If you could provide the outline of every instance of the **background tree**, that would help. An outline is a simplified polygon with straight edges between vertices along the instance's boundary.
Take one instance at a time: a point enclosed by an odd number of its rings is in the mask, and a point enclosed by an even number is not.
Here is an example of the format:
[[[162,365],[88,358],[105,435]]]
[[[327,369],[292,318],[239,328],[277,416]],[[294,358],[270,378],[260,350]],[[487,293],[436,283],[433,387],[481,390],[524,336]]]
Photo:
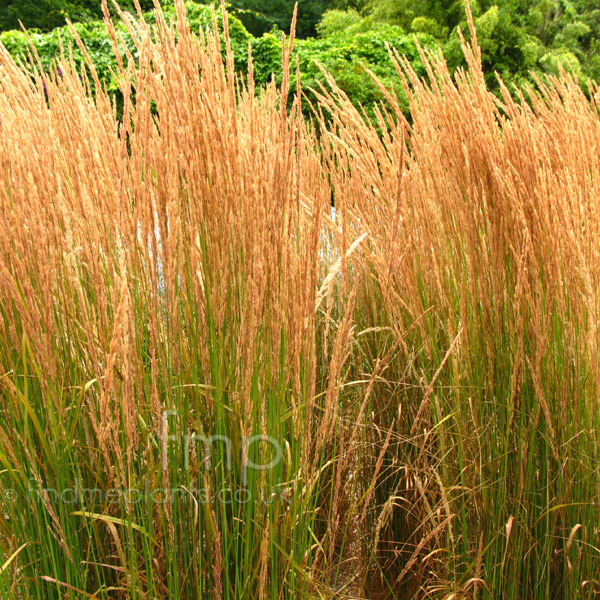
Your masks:
[[[506,82],[520,84],[531,80],[530,72],[556,74],[563,68],[578,76],[584,86],[589,79],[600,79],[600,9],[597,0],[468,0],[474,17],[488,85],[497,90],[496,71]],[[467,35],[468,31],[464,0],[373,0],[362,11],[362,15],[377,21],[392,23],[401,27],[406,31],[428,33],[443,42],[444,52],[451,67],[464,66],[464,58],[460,46],[458,27]]]
[[[19,21],[27,28],[34,28],[43,31],[48,31],[64,25],[67,18],[74,22],[89,22],[102,19],[101,0],[4,0],[0,5],[0,31],[3,31],[20,28]],[[119,5],[128,10],[133,10],[134,6],[133,0],[120,0]],[[140,0],[140,4],[143,10],[151,10],[153,6],[153,0]],[[167,0],[166,4],[172,0]]]
[[[441,47],[451,68],[455,69],[465,64],[458,33],[458,27],[469,38],[464,0],[303,0],[298,0],[297,37],[307,42],[297,46],[301,59],[303,78],[307,88],[321,78],[315,60],[333,72],[354,101],[370,105],[379,97],[369,78],[364,76],[362,65],[377,66],[383,79],[394,82],[385,45],[406,49],[406,40],[417,34],[431,46]],[[597,0],[469,0],[477,31],[487,83],[491,90],[498,91],[497,72],[507,84],[522,85],[533,81],[532,75],[557,74],[562,68],[576,75],[585,87],[589,80],[600,81],[600,8]],[[281,56],[281,31],[289,32],[296,0],[230,0],[230,12],[244,30],[235,61],[241,71],[245,69],[247,39],[251,39],[258,81],[263,83],[279,73]],[[87,29],[81,34],[94,52],[97,63],[108,70],[110,47],[101,25],[95,26],[94,21],[101,18],[101,0],[5,0],[0,7],[0,30],[17,29],[20,21],[27,27],[47,31],[64,24],[66,18],[86,25]],[[56,55],[59,40],[54,34],[37,40],[42,56],[49,60]],[[4,35],[4,42],[13,49],[22,47],[25,42],[17,34]],[[133,0],[120,0],[124,9],[133,10]],[[144,10],[153,8],[153,0],[140,0]],[[203,0],[203,9],[210,15],[209,6],[218,0]],[[187,2],[188,12],[198,10],[199,3]],[[162,0],[164,5],[172,4],[173,0]]]
[[[352,10],[363,10],[367,3],[363,0],[231,0],[231,5],[237,9],[236,14],[253,35],[259,36],[270,31],[275,27],[284,31],[289,32],[296,2],[298,2],[298,14],[296,30],[296,35],[300,38],[314,37],[317,33],[317,26],[326,11],[335,9]]]
[[[35,28],[45,32],[64,25],[66,17],[75,22],[89,22],[102,19],[101,0],[5,0],[0,7],[0,31],[19,29],[19,20],[27,28]],[[275,28],[289,32],[296,0],[230,0],[229,5],[252,34],[259,36]],[[316,27],[326,10],[339,9],[363,10],[367,4],[367,0],[298,0],[298,19],[296,31],[298,37],[303,38],[317,35]],[[120,6],[128,10],[134,10],[134,0],[119,0]],[[148,11],[154,7],[153,0],[139,0],[143,10]],[[161,0],[162,4],[172,4],[172,0]],[[203,4],[210,4],[212,0],[203,0]]]

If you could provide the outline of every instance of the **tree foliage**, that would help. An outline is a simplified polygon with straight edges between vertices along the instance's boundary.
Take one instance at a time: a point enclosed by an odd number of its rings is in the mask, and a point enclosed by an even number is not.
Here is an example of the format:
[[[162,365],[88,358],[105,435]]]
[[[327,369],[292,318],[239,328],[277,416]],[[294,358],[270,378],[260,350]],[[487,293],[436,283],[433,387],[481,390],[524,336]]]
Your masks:
[[[21,23],[28,29],[33,28],[45,32],[64,25],[67,18],[72,21],[86,23],[102,19],[103,14],[100,0],[4,0],[0,5],[0,31],[19,29]],[[127,10],[134,10],[134,0],[120,0],[118,5]],[[148,11],[153,8],[153,0],[140,0],[141,9]],[[109,7],[113,5],[110,1]]]
[[[231,0],[228,4],[235,10],[238,17],[250,32],[259,36],[275,28],[289,32],[295,5],[298,1],[298,15],[296,33],[301,38],[315,35],[317,26],[326,10],[362,6],[353,0]],[[4,0],[0,5],[0,31],[20,29],[20,21],[27,28],[33,28],[46,32],[64,25],[67,18],[75,22],[89,22],[102,19],[101,0]],[[134,11],[134,0],[118,0],[118,5],[127,10]],[[153,0],[139,0],[143,11],[151,11],[154,6]],[[161,0],[162,5],[171,4],[173,0]],[[204,4],[209,4],[212,0],[199,0]],[[112,6],[111,0],[107,3]]]
[[[497,88],[495,72],[507,82],[521,84],[531,79],[531,72],[538,74],[557,74],[561,68],[576,74],[584,84],[590,78],[600,81],[600,8],[596,0],[470,0],[469,4],[475,18],[478,39],[482,52],[483,66],[491,89]],[[464,58],[461,51],[458,28],[468,35],[468,28],[464,0],[423,0],[417,3],[410,0],[376,0],[363,10],[363,14],[374,20],[393,23],[408,31],[430,33],[442,42],[445,55],[451,67],[464,66]]]
[[[388,86],[393,85],[401,95],[402,87],[388,54],[388,46],[406,55],[419,73],[426,75],[421,69],[417,43],[431,49],[441,48],[451,68],[464,66],[459,30],[468,38],[469,33],[464,0],[298,0],[297,39],[293,61],[298,60],[304,93],[313,101],[314,91],[326,82],[321,66],[332,74],[352,100],[372,113],[374,103],[383,99],[381,93],[363,67],[368,67]],[[508,84],[523,85],[544,74],[557,74],[562,68],[577,75],[584,85],[589,79],[600,80],[600,11],[595,0],[469,0],[482,53],[483,66],[490,89],[498,89],[496,73]],[[111,74],[114,60],[108,36],[102,23],[97,21],[101,14],[101,0],[7,0],[0,8],[0,28],[17,27],[19,20],[32,29],[30,36],[46,69],[59,54],[60,42],[73,40],[69,30],[63,26],[44,33],[68,19],[79,22],[75,27],[86,44],[103,82],[116,92],[118,86]],[[281,32],[289,30],[295,0],[232,0],[230,22],[238,72],[245,73],[248,63],[248,45],[252,51],[256,80],[260,85],[281,78]],[[0,39],[15,56],[27,56],[29,41],[23,32],[13,30],[1,34]],[[209,3],[187,2],[187,9],[194,28],[213,26]],[[174,16],[172,0],[163,0],[166,14]],[[123,0],[119,3],[126,9],[133,10],[134,0]],[[72,55],[77,62],[84,59],[75,46]],[[140,0],[144,9],[151,8],[154,0]],[[125,43],[131,45],[124,27],[120,29]]]
[[[317,26],[326,10],[336,7],[335,0],[234,0],[231,5],[238,9],[237,13],[239,17],[251,33],[258,35],[268,32],[274,27],[289,32],[296,1],[298,2],[298,12],[296,32],[299,38],[303,38],[315,35]]]
[[[292,69],[298,63],[303,94],[312,102],[316,99],[315,92],[327,84],[322,68],[332,74],[342,88],[357,106],[363,106],[372,116],[375,103],[385,100],[382,94],[364,67],[369,69],[388,87],[394,86],[400,93],[402,86],[389,55],[388,48],[392,47],[405,54],[419,73],[425,75],[419,56],[417,44],[433,49],[439,47],[434,37],[426,34],[408,35],[399,27],[383,23],[367,22],[357,13],[351,13],[356,26],[341,28],[332,25],[330,32],[324,24],[319,37],[296,40],[291,60]],[[259,37],[251,35],[236,15],[229,15],[229,34],[235,57],[235,67],[240,76],[245,76],[248,66],[248,49],[252,54],[255,79],[258,85],[265,85],[273,80],[280,84],[282,76],[282,32],[274,30]],[[0,34],[0,40],[14,57],[26,60],[30,52],[30,43],[34,44],[44,70],[51,71],[54,61],[60,58],[61,46],[67,49],[76,64],[84,64],[84,57],[74,40],[71,31],[65,26],[48,33],[11,31]],[[78,23],[73,26],[87,48],[101,81],[118,96],[119,86],[113,75],[116,65],[109,36],[103,23],[98,22]],[[188,1],[186,7],[190,26],[197,31],[213,26],[211,7]],[[125,47],[135,56],[135,47],[124,25],[117,24],[117,31],[122,41],[122,56],[125,60]],[[166,7],[165,12],[166,18],[175,18],[174,7]],[[151,11],[145,18],[152,23],[154,17]],[[309,103],[304,103],[307,115],[311,114]],[[346,19],[346,13],[337,12],[341,17]]]

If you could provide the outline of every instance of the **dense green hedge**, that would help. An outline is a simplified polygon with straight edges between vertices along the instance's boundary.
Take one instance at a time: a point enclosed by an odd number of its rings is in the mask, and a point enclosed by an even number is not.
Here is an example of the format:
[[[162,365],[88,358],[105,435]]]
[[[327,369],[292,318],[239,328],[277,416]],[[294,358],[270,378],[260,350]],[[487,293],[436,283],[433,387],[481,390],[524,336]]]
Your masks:
[[[407,56],[419,71],[424,73],[417,50],[417,40],[425,47],[437,48],[435,38],[424,33],[406,35],[400,27],[384,24],[377,24],[364,32],[352,29],[322,33],[321,37],[296,40],[292,64],[299,60],[302,86],[309,99],[315,98],[311,90],[327,82],[318,65],[322,66],[334,76],[342,88],[357,105],[363,105],[371,113],[374,102],[383,100],[382,94],[363,67],[368,67],[388,86],[394,85],[400,91],[401,85],[388,53],[388,47],[393,47]],[[248,62],[248,45],[251,47],[257,84],[264,85],[274,78],[278,83],[282,77],[281,57],[282,41],[280,32],[267,33],[260,37],[253,37],[235,16],[229,15],[229,29],[236,60],[236,69],[241,73],[246,73]],[[0,40],[14,57],[26,59],[30,51],[30,40],[34,44],[44,68],[49,69],[53,61],[60,56],[60,42],[66,47],[71,46],[76,63],[83,61],[82,53],[74,43],[68,27],[61,27],[49,33],[30,32],[29,37],[21,31],[11,31],[0,34]],[[110,71],[116,67],[109,36],[102,22],[74,24],[75,29],[84,42],[102,80],[114,92],[119,88]],[[186,5],[191,27],[196,30],[212,26],[212,13],[208,6],[188,1]],[[118,23],[117,30],[131,51],[135,49],[124,26]],[[168,6],[164,12],[170,17],[174,17],[174,9]],[[153,12],[146,15],[148,21],[153,21]]]
[[[65,25],[46,34],[32,29],[27,34],[17,30],[0,33],[0,41],[15,58],[27,60],[31,50],[31,42],[34,45],[42,65],[49,70],[55,60],[60,57],[60,46],[71,49],[75,62],[79,65],[84,59],[83,54],[75,43],[69,28]],[[88,23],[75,23],[73,26],[85,45],[100,77],[110,90],[116,91],[118,87],[111,73],[117,66],[110,38],[103,21],[96,21]],[[247,45],[251,37],[239,20],[231,16],[229,25],[233,47],[239,59],[239,67],[244,69],[247,64]],[[199,32],[200,28],[212,27],[212,15],[210,7],[192,2],[186,3],[190,26]],[[128,49],[135,54],[135,47],[124,25],[118,21],[116,25],[117,32]],[[167,6],[164,10],[167,17],[175,18],[174,7]],[[144,15],[147,21],[154,22],[154,14],[152,10]],[[126,57],[124,51],[121,56]]]
[[[326,85],[326,78],[319,65],[332,75],[357,106],[364,106],[370,113],[375,102],[383,101],[384,97],[365,69],[366,66],[389,88],[393,85],[398,92],[402,91],[401,83],[389,56],[388,48],[395,48],[407,57],[420,74],[426,75],[417,48],[417,41],[424,47],[436,48],[435,39],[425,34],[407,35],[398,27],[383,24],[372,30],[364,32],[338,32],[322,37],[296,41],[292,61],[298,61],[300,69],[302,86],[309,99],[314,99],[313,89],[318,90],[321,85]],[[252,42],[252,52],[257,65],[255,69],[257,82],[262,84],[267,82],[273,72],[278,79],[281,75],[281,40],[275,34],[266,34],[260,38],[255,38]]]
[[[421,4],[418,13],[406,7],[395,14],[392,8],[403,3],[399,0],[384,0],[372,11],[334,10],[326,13],[318,28],[318,37],[297,39],[292,62],[299,61],[303,90],[310,100],[314,100],[313,90],[326,82],[319,64],[332,74],[351,99],[372,114],[374,103],[383,100],[382,94],[365,70],[365,66],[372,70],[388,88],[394,86],[402,99],[403,91],[389,56],[388,47],[395,48],[407,57],[418,73],[425,75],[417,49],[417,42],[426,48],[442,50],[450,66],[456,69],[464,64],[458,31],[458,26],[468,35],[464,4],[455,1],[443,11],[442,0],[434,0]],[[533,75],[557,74],[563,68],[577,75],[582,83],[600,79],[600,11],[589,4],[588,10],[583,10],[584,0],[576,4],[567,2],[558,10],[557,0],[502,0],[490,6],[489,0],[471,1],[489,89],[497,90],[496,72],[508,83],[520,86],[533,81]],[[281,31],[275,28],[259,37],[252,36],[239,18],[246,14],[234,10],[229,19],[237,72],[245,74],[248,63],[248,46],[252,50],[256,81],[262,86],[272,79],[281,81]],[[76,23],[75,28],[87,47],[103,82],[116,94],[118,87],[111,74],[116,65],[108,35],[102,22]],[[31,29],[30,37],[46,70],[59,55],[59,39],[68,47],[73,38],[67,26],[45,33]],[[0,33],[0,40],[15,57],[26,58],[30,49],[27,35],[19,31]],[[213,26],[210,6],[187,1],[188,18],[194,30]],[[120,23],[117,28],[125,43],[133,51],[133,45],[124,26]],[[174,8],[168,2],[164,10],[169,19],[174,17]],[[78,62],[84,59],[78,48],[73,45],[73,56]],[[529,6],[534,11],[525,15],[522,11]],[[154,13],[148,12],[145,17],[152,22]]]
[[[600,80],[600,5],[597,0],[468,0],[476,22],[486,76],[490,89],[497,89],[496,71],[506,82],[520,84],[532,81],[531,72],[557,74],[562,67],[576,74],[584,84],[590,79]],[[342,36],[341,45],[353,44],[348,38],[350,33],[373,31],[374,38],[389,37],[394,41],[403,36],[396,30],[383,31],[381,24],[394,26],[406,34],[417,33],[432,36],[442,48],[450,66],[454,68],[464,65],[457,28],[468,31],[464,0],[298,0],[297,38],[318,37],[322,40],[336,33]],[[67,17],[74,22],[88,23],[102,17],[101,0],[4,0],[0,5],[0,31],[12,28],[18,29],[20,20],[27,27],[46,31],[64,24]],[[296,0],[229,0],[228,5],[250,34],[260,40],[259,49],[271,56],[272,39],[262,40],[261,36],[274,30],[289,31]],[[134,0],[118,0],[122,8],[133,9]],[[154,0],[139,0],[143,9],[151,10]],[[196,0],[202,4],[219,3],[219,0]],[[319,54],[321,47],[318,43],[310,48]],[[163,6],[172,4],[174,0],[160,0]],[[350,80],[352,67],[347,75]]]

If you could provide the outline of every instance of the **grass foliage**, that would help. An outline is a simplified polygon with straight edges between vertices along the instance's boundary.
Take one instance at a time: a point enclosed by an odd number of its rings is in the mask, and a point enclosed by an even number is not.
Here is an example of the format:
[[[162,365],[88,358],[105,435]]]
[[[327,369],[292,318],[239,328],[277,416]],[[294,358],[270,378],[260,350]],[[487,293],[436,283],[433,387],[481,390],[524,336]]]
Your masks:
[[[516,100],[506,88],[501,102],[486,89],[478,46],[462,44],[470,68],[452,77],[441,57],[422,53],[429,80],[419,78],[406,60],[396,54],[396,68],[410,102],[412,122],[407,122],[393,92],[381,87],[392,109],[369,123],[333,82],[316,94],[319,131],[303,117],[300,95],[287,102],[297,82],[289,61],[293,39],[285,42],[282,84],[255,91],[251,65],[247,80],[236,79],[232,51],[222,58],[219,34],[193,35],[180,0],[176,27],[157,14],[153,25],[123,15],[138,57],[120,45],[109,21],[123,102],[123,122],[98,80],[90,93],[94,69],[62,59],[59,74],[18,64],[0,47],[0,503],[0,598],[189,599],[593,598],[600,594],[598,429],[600,269],[600,123],[596,89],[590,100],[565,73]],[[199,436],[220,436],[206,454]]]

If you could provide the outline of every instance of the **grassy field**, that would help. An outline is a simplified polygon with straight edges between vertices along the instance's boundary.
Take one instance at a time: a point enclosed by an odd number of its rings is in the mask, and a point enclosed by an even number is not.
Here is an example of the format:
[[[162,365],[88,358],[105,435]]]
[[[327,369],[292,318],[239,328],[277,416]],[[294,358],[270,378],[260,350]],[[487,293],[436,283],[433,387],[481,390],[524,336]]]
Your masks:
[[[304,118],[289,54],[293,40],[284,40],[284,84],[255,91],[251,67],[246,81],[236,80],[227,35],[190,33],[180,1],[176,29],[158,18],[156,27],[125,17],[138,51],[118,68],[125,109],[120,123],[108,93],[90,91],[90,76],[66,56],[52,76],[18,64],[0,47],[0,599],[311,599],[586,599],[600,596],[599,505],[600,124],[597,88],[589,99],[567,74],[500,101],[486,89],[477,44],[463,46],[470,69],[451,77],[441,56],[423,55],[430,77],[421,81],[399,55],[395,61],[411,103],[411,122],[406,122],[391,90],[377,122],[368,122],[334,85],[320,91],[313,123]]]

